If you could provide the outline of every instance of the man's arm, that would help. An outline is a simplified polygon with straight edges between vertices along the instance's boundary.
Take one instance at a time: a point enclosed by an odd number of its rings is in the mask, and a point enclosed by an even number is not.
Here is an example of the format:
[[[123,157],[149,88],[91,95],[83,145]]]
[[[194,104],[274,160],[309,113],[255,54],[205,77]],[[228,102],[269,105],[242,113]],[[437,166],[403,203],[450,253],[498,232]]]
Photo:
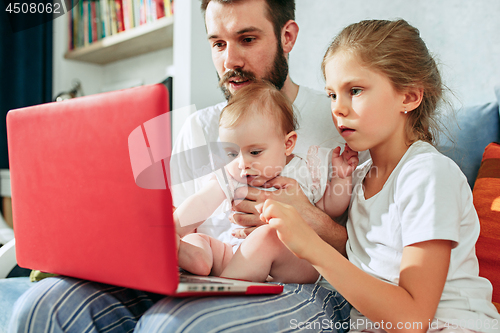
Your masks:
[[[257,227],[263,224],[255,206],[262,203],[267,199],[272,199],[293,206],[307,223],[317,232],[320,237],[340,252],[341,254],[346,255],[345,246],[347,239],[347,232],[345,228],[335,222],[325,213],[318,208],[311,204],[296,181],[294,179],[283,177],[278,177],[267,183],[268,187],[275,187],[279,189],[275,191],[268,191],[250,187],[236,190],[233,209],[247,214],[233,214],[231,220],[235,223],[242,226],[249,227],[239,231],[235,236],[243,238],[252,232]]]

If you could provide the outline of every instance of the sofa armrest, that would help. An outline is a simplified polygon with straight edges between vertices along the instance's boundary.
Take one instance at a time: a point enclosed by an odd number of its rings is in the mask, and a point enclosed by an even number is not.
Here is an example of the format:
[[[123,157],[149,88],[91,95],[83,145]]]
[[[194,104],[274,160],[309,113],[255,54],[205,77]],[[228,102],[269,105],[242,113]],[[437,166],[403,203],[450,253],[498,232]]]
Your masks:
[[[17,263],[16,259],[15,246],[15,239],[13,239],[1,247],[0,248],[0,279],[6,278],[11,271],[13,270]]]

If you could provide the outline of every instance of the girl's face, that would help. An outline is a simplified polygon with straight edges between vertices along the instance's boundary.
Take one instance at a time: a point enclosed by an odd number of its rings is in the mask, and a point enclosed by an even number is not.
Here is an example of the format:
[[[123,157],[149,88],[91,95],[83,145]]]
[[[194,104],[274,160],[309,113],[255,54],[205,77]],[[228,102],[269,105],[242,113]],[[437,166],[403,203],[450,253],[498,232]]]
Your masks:
[[[229,158],[235,158],[226,167],[230,175],[239,182],[258,187],[263,185],[267,181],[279,175],[285,166],[287,158],[292,152],[295,144],[296,135],[294,131],[286,135],[282,134],[281,130],[277,128],[274,121],[263,115],[255,115],[246,119],[236,126],[229,128],[219,127],[219,135],[221,141],[235,144],[239,149],[233,146],[228,146],[225,152]]]
[[[362,65],[355,56],[345,52],[339,51],[326,62],[325,69],[326,85],[325,89],[331,100],[332,117],[336,127],[339,132],[353,150],[361,151],[378,147],[390,147],[392,143],[404,140],[404,127],[405,123],[404,106],[405,95],[396,91],[387,77],[378,71],[374,71]]]

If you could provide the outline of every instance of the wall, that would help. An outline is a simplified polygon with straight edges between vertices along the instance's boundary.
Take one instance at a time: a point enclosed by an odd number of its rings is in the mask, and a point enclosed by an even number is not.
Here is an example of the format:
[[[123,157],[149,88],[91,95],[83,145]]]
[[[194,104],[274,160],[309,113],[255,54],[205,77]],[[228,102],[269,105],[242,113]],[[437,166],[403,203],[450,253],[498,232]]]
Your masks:
[[[321,60],[331,39],[344,27],[364,19],[388,19],[403,18],[420,30],[422,38],[438,60],[446,84],[455,94],[457,98],[450,98],[455,105],[471,105],[495,101],[493,86],[500,85],[500,0],[440,0],[399,1],[393,0],[362,0],[354,1],[332,0],[319,0],[312,1],[296,0],[296,20],[300,28],[298,40],[290,56],[291,77],[298,83],[322,90],[324,85],[320,68]]]

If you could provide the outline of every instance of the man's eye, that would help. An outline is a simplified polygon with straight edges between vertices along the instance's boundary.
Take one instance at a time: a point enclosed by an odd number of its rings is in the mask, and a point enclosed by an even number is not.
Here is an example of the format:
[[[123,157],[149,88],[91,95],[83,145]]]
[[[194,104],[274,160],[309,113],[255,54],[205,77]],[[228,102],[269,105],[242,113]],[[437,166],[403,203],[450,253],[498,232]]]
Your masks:
[[[225,45],[225,43],[221,42],[215,42],[214,44],[213,42],[213,47],[218,48],[223,48]]]
[[[362,91],[362,89],[358,88],[352,88],[351,91],[351,95],[353,96],[355,96],[359,95]]]
[[[250,43],[254,41],[256,39],[253,37],[246,37],[241,40],[245,43]]]

